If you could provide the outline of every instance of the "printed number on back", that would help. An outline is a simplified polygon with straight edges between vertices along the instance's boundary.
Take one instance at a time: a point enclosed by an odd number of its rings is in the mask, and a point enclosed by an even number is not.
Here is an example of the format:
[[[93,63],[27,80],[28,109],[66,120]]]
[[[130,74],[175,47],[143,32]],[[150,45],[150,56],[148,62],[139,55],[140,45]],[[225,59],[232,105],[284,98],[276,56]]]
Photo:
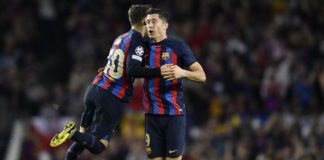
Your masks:
[[[109,76],[115,79],[120,79],[118,78],[122,77],[124,68],[123,66],[124,60],[124,53],[121,49],[117,49],[112,52],[111,51],[108,58],[108,62],[104,70],[106,74],[108,73]]]

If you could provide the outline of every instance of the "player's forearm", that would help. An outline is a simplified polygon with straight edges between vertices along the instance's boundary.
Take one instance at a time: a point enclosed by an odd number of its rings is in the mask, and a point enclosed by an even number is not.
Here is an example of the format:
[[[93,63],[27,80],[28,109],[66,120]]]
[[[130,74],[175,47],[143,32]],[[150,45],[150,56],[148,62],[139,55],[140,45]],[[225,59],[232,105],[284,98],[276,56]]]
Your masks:
[[[187,78],[188,79],[193,81],[200,82],[204,83],[206,81],[206,77],[204,72],[199,70],[193,71],[183,70],[183,77]]]
[[[160,68],[148,68],[140,66],[129,66],[127,70],[127,74],[128,76],[132,76],[138,78],[145,78],[156,77],[160,77],[161,75]]]

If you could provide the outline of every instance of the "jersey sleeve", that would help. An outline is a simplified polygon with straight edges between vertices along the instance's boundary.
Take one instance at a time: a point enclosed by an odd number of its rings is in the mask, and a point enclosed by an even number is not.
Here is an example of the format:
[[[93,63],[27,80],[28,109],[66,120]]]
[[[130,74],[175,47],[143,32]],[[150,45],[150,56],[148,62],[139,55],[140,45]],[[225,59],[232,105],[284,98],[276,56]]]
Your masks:
[[[197,61],[192,51],[188,45],[186,43],[182,42],[181,41],[180,47],[181,45],[181,55],[182,63],[184,67],[188,67],[192,64]]]
[[[134,34],[132,37],[131,43],[129,49],[128,48],[127,59],[127,66],[135,65],[136,66],[140,66],[142,64],[144,53],[144,47],[143,40],[141,36],[142,35]]]
[[[127,61],[126,71],[128,76],[132,76],[137,78],[156,77],[161,75],[160,70],[160,68],[148,68],[144,67],[142,62],[144,61],[145,44],[144,43],[142,38],[141,35],[134,35],[134,39],[132,39],[132,44],[131,44],[128,52]]]

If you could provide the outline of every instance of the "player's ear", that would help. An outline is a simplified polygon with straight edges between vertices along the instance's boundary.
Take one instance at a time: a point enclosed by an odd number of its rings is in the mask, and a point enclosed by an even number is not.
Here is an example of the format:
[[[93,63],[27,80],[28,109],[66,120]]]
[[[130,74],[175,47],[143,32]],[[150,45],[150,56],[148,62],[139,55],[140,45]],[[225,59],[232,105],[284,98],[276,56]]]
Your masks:
[[[167,29],[168,27],[168,23],[166,22],[164,22],[164,28]]]
[[[145,26],[146,25],[145,18],[143,18],[141,22],[141,24]]]
[[[144,22],[144,25],[148,24],[147,23],[147,16],[143,18]]]

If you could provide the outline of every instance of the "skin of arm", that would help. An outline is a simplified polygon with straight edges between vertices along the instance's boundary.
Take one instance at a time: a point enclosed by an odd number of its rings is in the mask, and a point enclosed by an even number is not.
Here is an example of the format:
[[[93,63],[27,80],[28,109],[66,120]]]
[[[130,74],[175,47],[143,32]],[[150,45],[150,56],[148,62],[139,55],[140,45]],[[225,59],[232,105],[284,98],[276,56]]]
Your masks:
[[[198,62],[195,62],[189,66],[188,69],[190,70],[187,70],[183,69],[176,65],[169,65],[165,67],[161,68],[161,74],[165,80],[172,80],[180,78],[186,78],[193,81],[198,82],[204,83],[206,80],[206,76],[204,71],[202,67]]]

